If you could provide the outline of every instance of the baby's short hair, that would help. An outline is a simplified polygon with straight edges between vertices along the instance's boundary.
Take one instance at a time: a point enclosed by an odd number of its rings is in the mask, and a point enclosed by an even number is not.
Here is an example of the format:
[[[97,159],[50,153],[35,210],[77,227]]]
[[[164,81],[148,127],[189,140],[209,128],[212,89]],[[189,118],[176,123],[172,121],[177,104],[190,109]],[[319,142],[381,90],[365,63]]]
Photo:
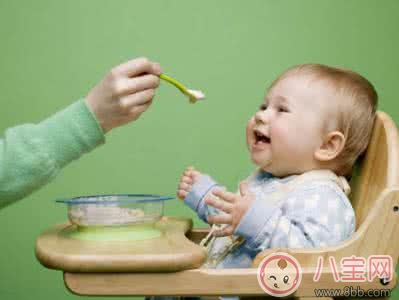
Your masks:
[[[273,82],[272,86],[276,84],[279,80],[291,75],[307,75],[317,80],[321,80],[326,83],[328,87],[332,88],[333,93],[336,97],[338,106],[337,125],[335,129],[343,133],[346,138],[346,142],[344,148],[335,161],[335,167],[334,171],[339,175],[345,176],[350,175],[356,160],[367,148],[371,135],[375,118],[378,100],[378,96],[376,91],[372,84],[365,78],[356,72],[346,69],[317,64],[305,64],[292,67],[289,69]]]

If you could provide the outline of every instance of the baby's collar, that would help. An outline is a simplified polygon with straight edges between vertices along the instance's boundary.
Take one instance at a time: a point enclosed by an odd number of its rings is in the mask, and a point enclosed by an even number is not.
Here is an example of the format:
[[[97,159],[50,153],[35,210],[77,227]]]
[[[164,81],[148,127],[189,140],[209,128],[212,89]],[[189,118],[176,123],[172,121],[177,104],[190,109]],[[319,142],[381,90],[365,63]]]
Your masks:
[[[283,183],[290,181],[300,175],[295,174],[282,177],[278,177],[269,172],[267,172],[261,169],[258,169],[256,176],[256,179],[259,180],[271,179],[275,179]]]

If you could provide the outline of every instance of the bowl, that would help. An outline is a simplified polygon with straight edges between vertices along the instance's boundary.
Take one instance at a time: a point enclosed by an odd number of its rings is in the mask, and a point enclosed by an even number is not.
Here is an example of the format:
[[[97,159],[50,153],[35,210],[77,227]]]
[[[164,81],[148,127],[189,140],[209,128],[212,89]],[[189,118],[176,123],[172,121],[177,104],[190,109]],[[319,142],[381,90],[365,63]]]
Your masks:
[[[68,217],[71,222],[79,227],[114,226],[119,226],[145,224],[157,222],[162,217],[164,208],[164,201],[174,199],[174,197],[149,194],[112,194],[110,195],[103,195],[83,196],[67,199],[58,199],[57,202],[66,204],[68,209]]]

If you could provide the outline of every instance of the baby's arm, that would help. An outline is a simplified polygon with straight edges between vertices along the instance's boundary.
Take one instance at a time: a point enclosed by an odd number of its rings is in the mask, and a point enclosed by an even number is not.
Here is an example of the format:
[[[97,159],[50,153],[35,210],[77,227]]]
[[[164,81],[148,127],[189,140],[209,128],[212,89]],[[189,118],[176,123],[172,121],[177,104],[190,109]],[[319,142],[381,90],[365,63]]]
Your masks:
[[[192,168],[188,168],[183,174],[180,180],[180,183],[178,188],[177,195],[180,199],[184,200],[185,204],[195,211],[198,215],[203,221],[207,222],[207,218],[212,208],[208,206],[204,203],[204,199],[208,196],[215,187],[220,186],[209,176],[201,173],[197,171]]]
[[[324,184],[323,186],[303,187],[286,199],[273,206],[264,199],[256,199],[253,204],[244,216],[237,228],[236,234],[246,237],[248,247],[258,252],[270,248],[286,247],[289,248],[308,248],[321,247],[335,244],[350,237],[355,228],[355,222],[354,211],[347,198],[346,198],[333,188]]]

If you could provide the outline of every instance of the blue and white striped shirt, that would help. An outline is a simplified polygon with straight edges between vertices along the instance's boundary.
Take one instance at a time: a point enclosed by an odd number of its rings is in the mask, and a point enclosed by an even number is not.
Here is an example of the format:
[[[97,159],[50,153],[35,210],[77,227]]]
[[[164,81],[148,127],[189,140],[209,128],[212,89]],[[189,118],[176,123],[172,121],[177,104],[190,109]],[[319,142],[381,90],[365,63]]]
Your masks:
[[[256,254],[266,249],[273,248],[315,248],[335,245],[349,238],[355,230],[355,214],[350,202],[339,183],[338,178],[335,174],[327,170],[317,170],[298,175],[293,175],[283,178],[278,178],[267,172],[259,171],[247,179],[249,190],[256,198],[243,217],[236,229],[234,235],[244,237],[244,242],[225,255],[221,261],[216,260],[221,254],[233,242],[231,237],[216,237],[212,244],[205,267],[218,268],[243,268],[250,267]],[[206,221],[209,214],[215,213],[215,209],[204,204],[204,199],[211,194],[211,190],[218,185],[212,178],[206,175],[202,175],[192,188],[185,201],[199,216],[202,220]]]

